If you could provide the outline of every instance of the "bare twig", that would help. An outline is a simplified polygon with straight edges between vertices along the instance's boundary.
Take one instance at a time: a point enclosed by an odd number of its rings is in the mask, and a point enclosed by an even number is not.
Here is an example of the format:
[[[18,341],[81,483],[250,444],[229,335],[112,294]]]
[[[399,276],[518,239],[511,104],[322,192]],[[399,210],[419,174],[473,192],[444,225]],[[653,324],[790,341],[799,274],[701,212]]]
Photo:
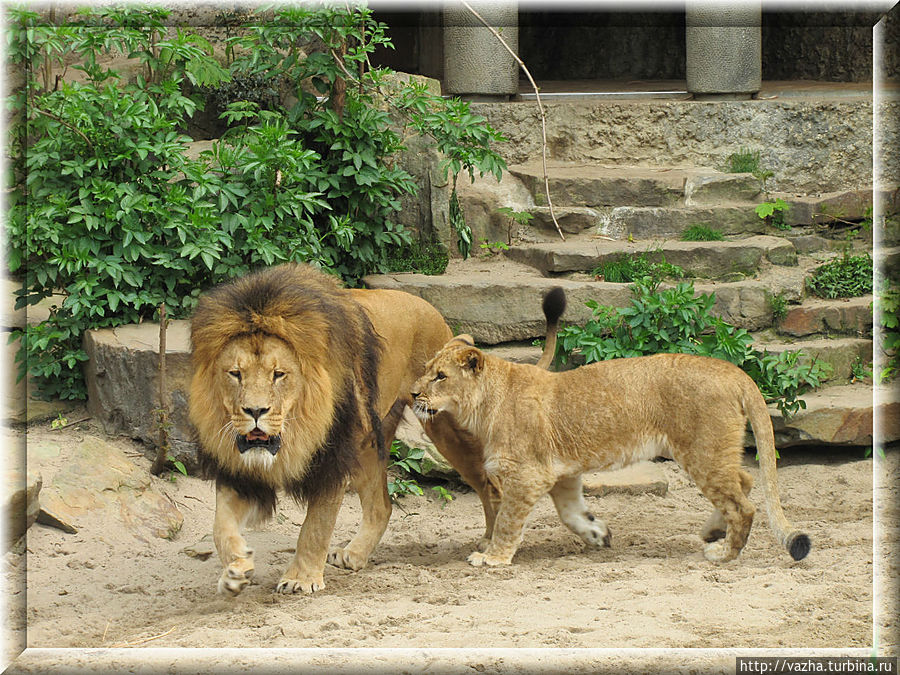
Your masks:
[[[494,36],[517,62],[527,77],[534,91],[541,118],[542,140],[542,164],[545,189],[545,193],[551,216],[558,233],[562,240],[566,240],[556,218],[550,194],[547,166],[547,150],[546,117],[537,86],[530,72],[522,60],[509,46],[496,29],[489,25],[483,17],[465,0],[460,0],[467,10],[477,18]]]
[[[153,636],[134,641],[115,644],[110,647],[111,648],[131,647],[147,643],[148,642],[162,638],[170,634],[175,630],[175,626],[174,626],[166,632]]]
[[[166,315],[165,303],[161,303],[159,309],[159,373],[158,382],[159,388],[158,392],[159,398],[159,418],[158,422],[159,438],[156,457],[150,470],[152,474],[157,476],[161,474],[167,461],[169,447],[168,428],[168,407],[166,401]]]
[[[82,137],[91,149],[94,147],[89,138],[81,131],[69,123],[63,120],[57,116],[39,108],[32,106],[31,109],[35,112],[50,118],[70,129]]]

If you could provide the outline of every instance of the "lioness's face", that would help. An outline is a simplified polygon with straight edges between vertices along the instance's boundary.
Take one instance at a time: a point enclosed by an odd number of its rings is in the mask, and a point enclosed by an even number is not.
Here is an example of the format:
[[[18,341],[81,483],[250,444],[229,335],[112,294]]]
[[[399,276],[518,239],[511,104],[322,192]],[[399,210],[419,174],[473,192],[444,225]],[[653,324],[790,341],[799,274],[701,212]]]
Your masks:
[[[230,429],[234,434],[239,452],[246,457],[260,453],[272,459],[279,450],[285,417],[295,405],[299,389],[299,365],[293,351],[280,339],[264,335],[254,335],[235,338],[222,351],[217,362],[217,377],[220,381],[224,408],[230,419]]]
[[[476,404],[476,381],[483,369],[484,355],[471,344],[471,337],[461,336],[449,341],[427,365],[425,373],[414,385],[411,394],[414,402],[413,411],[421,419],[427,421],[437,413],[447,412],[461,422],[467,417],[467,411]]]

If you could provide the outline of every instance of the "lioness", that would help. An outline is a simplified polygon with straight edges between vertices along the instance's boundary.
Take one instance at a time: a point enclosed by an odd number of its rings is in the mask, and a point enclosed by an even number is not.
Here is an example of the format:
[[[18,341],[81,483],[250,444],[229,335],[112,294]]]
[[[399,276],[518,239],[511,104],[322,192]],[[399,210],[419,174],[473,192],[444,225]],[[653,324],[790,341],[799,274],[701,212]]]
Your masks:
[[[241,532],[243,527],[272,515],[279,489],[308,504],[292,562],[276,586],[279,593],[314,592],[324,587],[323,570],[326,562],[353,570],[362,568],[385,530],[392,510],[387,490],[386,455],[413,383],[423,373],[425,362],[453,335],[438,312],[425,301],[400,291],[345,290],[335,278],[306,265],[289,264],[267,269],[213,289],[202,296],[192,320],[193,372],[188,412],[200,440],[199,460],[205,476],[216,479],[215,544],[224,569],[218,583],[218,591],[239,594],[250,581],[255,564]],[[444,415],[427,421],[426,431],[444,456],[478,492],[485,507],[487,539],[495,520],[479,444]],[[328,549],[348,476],[358,493],[363,512],[361,528],[345,548]]]
[[[746,543],[756,507],[747,499],[753,479],[741,466],[744,434],[748,417],[756,440],[769,522],[780,543],[799,561],[810,552],[809,536],[796,530],[784,517],[778,494],[773,430],[764,399],[752,379],[736,366],[720,359],[682,354],[666,354],[609,360],[554,374],[533,366],[507,362],[476,349],[468,336],[456,336],[429,363],[412,391],[415,414],[424,421],[446,413],[484,444],[485,473],[500,495],[491,541],[485,550],[473,552],[467,559],[474,566],[510,564],[520,542],[525,520],[537,500],[549,491],[562,522],[591,547],[610,546],[608,526],[588,512],[582,495],[581,474],[588,470],[612,470],[661,454],[680,463],[716,509],[702,529],[706,558],[717,563],[734,559]]]

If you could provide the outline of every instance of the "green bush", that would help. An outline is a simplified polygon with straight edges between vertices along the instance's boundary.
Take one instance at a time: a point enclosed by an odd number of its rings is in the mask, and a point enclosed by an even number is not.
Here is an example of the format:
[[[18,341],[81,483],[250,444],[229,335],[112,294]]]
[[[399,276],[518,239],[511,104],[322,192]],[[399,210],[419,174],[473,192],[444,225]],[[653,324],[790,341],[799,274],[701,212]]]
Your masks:
[[[58,292],[64,298],[47,321],[13,334],[22,339],[19,374],[31,373],[44,396],[84,398],[81,340],[85,330],[151,319],[162,302],[173,319],[189,315],[202,289],[262,266],[290,260],[313,262],[354,284],[364,273],[387,270],[388,251],[410,243],[410,235],[394,219],[402,194],[415,192],[416,184],[391,158],[402,149],[402,130],[375,101],[386,71],[368,71],[349,87],[347,80],[377,45],[389,46],[384,27],[365,9],[276,10],[273,22],[261,23],[229,43],[251,50],[224,71],[203,39],[179,29],[174,38],[164,39],[166,11],[150,8],[82,10],[73,22],[60,26],[42,24],[39,14],[11,8],[8,57],[28,74],[26,86],[10,97],[12,178],[9,194],[8,257],[10,271],[23,281],[16,307],[31,305]],[[447,101],[415,87],[401,87],[396,97],[410,127],[438,138],[447,171],[500,175],[505,164],[488,146],[501,137],[459,101]],[[225,108],[228,133],[197,159],[188,159],[184,128],[203,103],[199,92],[210,91],[231,76],[250,79],[260,91],[275,82],[293,82],[298,101],[290,110],[262,110],[258,102],[235,102]],[[145,67],[134,83],[122,83],[117,73],[97,65],[100,56],[114,52],[138,59]],[[50,82],[51,68],[65,63],[86,73],[83,83]],[[318,37],[325,49],[301,60],[298,46]],[[308,80],[327,95],[320,99],[300,88]]]
[[[754,379],[767,401],[774,401],[783,414],[789,415],[806,406],[799,397],[803,392],[816,386],[828,375],[829,365],[817,362],[803,363],[801,352],[784,352],[778,355],[752,349],[752,337],[746,330],[738,328],[711,314],[715,299],[714,294],[695,294],[692,282],[681,282],[673,288],[658,291],[658,282],[646,277],[633,284],[631,305],[620,308],[600,305],[595,301],[586,302],[593,315],[584,327],[568,325],[560,330],[556,356],[563,364],[578,353],[586,363],[659,353],[690,353],[724,359],[740,367]]]
[[[389,254],[386,271],[391,273],[414,272],[430,275],[439,275],[444,273],[449,262],[449,255],[446,247],[439,243],[425,243],[414,239],[409,245],[392,250]]]
[[[871,255],[867,252],[856,255],[851,255],[848,246],[841,255],[816,268],[806,281],[807,287],[811,293],[820,297],[829,299],[845,297],[857,297],[871,293],[873,289],[874,271]]]

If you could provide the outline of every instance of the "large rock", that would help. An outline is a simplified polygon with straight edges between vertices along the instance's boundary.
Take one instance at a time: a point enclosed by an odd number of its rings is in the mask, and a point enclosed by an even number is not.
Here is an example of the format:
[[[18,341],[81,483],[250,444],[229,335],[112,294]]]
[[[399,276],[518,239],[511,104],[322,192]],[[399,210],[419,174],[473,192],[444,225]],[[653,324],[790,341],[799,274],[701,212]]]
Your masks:
[[[829,300],[810,298],[804,300],[803,304],[789,308],[786,315],[778,323],[778,331],[783,334],[797,337],[801,337],[819,333],[833,333],[870,336],[872,332],[873,316],[872,309],[873,295],[861,296],[863,297]]]
[[[503,207],[522,212],[529,211],[534,205],[531,195],[522,183],[514,174],[506,173],[499,182],[491,175],[476,178],[472,183],[467,175],[461,174],[457,183],[458,198],[466,223],[472,231],[473,255],[477,253],[479,241],[486,240],[490,243],[497,241],[507,243],[511,238],[515,237],[520,226],[498,210]],[[456,236],[453,232],[454,242]]]
[[[59,466],[53,476],[45,483],[41,492],[41,507],[62,522],[77,525],[80,519],[89,515],[104,512],[120,520],[135,537],[148,543],[154,537],[172,539],[179,532],[184,518],[174,504],[154,487],[149,472],[135,465],[120,448],[100,438],[87,435],[78,446],[61,448],[58,444],[42,442],[28,445],[28,465],[40,467],[46,462]]]
[[[807,407],[786,420],[776,411],[771,411],[778,447],[831,444],[854,446],[872,446],[875,436],[873,422],[877,409],[877,417],[880,421],[877,437],[883,444],[900,440],[900,389],[896,386],[874,388],[863,383],[825,388],[802,396]]]
[[[158,415],[156,411],[160,408],[158,378],[159,325],[152,323],[86,331],[83,346],[89,358],[85,368],[89,412],[101,421],[107,434],[129,436],[154,447],[159,441]],[[195,465],[194,431],[187,417],[187,399],[191,377],[189,321],[171,321],[167,329],[166,362],[167,402],[171,427],[169,435],[172,456],[190,466]]]

